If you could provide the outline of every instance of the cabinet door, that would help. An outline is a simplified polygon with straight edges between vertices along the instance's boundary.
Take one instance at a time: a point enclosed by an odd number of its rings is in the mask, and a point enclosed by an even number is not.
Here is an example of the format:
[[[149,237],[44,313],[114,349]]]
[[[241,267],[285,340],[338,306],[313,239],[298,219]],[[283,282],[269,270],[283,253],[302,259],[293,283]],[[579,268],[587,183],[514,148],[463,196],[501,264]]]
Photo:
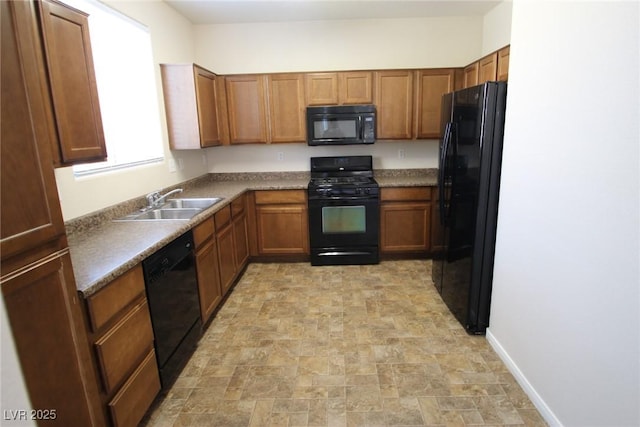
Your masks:
[[[196,262],[198,283],[200,300],[201,316],[204,325],[207,322],[211,315],[222,299],[222,294],[218,264],[218,249],[215,239],[211,239],[202,247],[196,252]]]
[[[243,76],[229,76],[225,78],[229,125],[230,141],[233,144],[250,143],[267,143],[267,135],[266,97],[265,88],[265,76],[261,75],[245,75]]]
[[[438,138],[440,134],[440,121],[442,98],[443,95],[454,90],[454,79],[455,71],[452,69],[435,69],[433,70],[420,70],[417,74],[417,97],[416,123],[417,127],[416,134],[416,138]]]
[[[258,238],[258,251],[260,255],[301,254],[309,254],[308,222],[306,205],[259,205],[256,209],[256,215]]]
[[[466,88],[474,86],[478,84],[478,74],[479,62],[475,62],[471,64],[464,68],[464,83],[463,87]]]
[[[248,234],[247,229],[247,218],[246,214],[243,214],[233,220],[233,230],[237,268],[238,272],[244,268],[249,258]]]
[[[96,161],[105,159],[107,155],[105,144],[90,41],[87,16],[81,12],[51,0],[44,0],[40,3],[42,29],[56,120],[60,143],[61,163],[71,163],[91,160]]]
[[[496,81],[497,65],[497,52],[495,52],[483,58],[479,62],[479,71],[478,84],[480,84],[489,81]]]
[[[430,203],[426,202],[400,202],[381,205],[381,252],[424,252],[429,250],[430,246]]]
[[[232,224],[229,225],[218,232],[217,237],[218,251],[219,271],[223,297],[228,292],[235,279],[237,268],[233,230]]]
[[[217,106],[216,85],[216,75],[202,68],[195,66],[194,71],[196,85],[198,112],[198,117],[200,125],[200,143],[201,147],[207,147],[221,145],[219,126],[220,119]]]
[[[307,105],[334,105],[338,104],[338,73],[309,73],[305,75]]]
[[[372,89],[373,85],[373,77],[372,72],[366,71],[362,71],[360,72],[343,72],[339,73],[339,100],[340,104],[371,104],[373,101],[373,93]]]
[[[412,135],[413,93],[413,71],[381,71],[375,72],[375,102],[377,110],[377,139],[411,139]]]
[[[170,149],[198,149],[204,147],[220,145],[226,132],[226,116],[224,112],[226,105],[221,103],[224,93],[223,78],[217,76],[212,72],[193,64],[160,64]]]
[[[31,2],[5,2],[0,4],[1,10],[1,92],[0,186],[0,251],[5,272],[5,260],[14,255],[33,249],[42,247],[44,242],[63,237],[65,232],[52,163],[51,148],[57,141],[51,117],[51,105],[47,95],[49,91],[44,71],[40,45],[36,37],[36,16]]]
[[[508,79],[509,60],[510,54],[510,46],[506,46],[498,51],[497,68],[497,81],[507,81]]]
[[[286,142],[301,142],[306,141],[304,81],[303,76],[299,74],[273,74],[268,76],[269,88],[269,110],[270,130],[271,136],[270,141],[275,143]]]
[[[68,252],[54,254],[38,263],[17,273],[0,279],[3,297],[30,399],[33,408],[55,410],[55,420],[44,422],[53,426],[104,425],[104,420],[98,421],[101,411],[91,401],[99,403],[96,379],[92,369],[86,332],[82,319],[70,259]],[[5,2],[2,2],[2,12],[4,20]]]

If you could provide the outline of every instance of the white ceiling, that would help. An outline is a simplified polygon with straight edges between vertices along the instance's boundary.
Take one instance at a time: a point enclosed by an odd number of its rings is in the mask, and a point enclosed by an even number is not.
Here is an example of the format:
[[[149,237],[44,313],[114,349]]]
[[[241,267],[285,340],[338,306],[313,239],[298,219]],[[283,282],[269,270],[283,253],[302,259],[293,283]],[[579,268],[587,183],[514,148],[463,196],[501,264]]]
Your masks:
[[[305,21],[332,20],[400,18],[423,17],[470,16],[483,16],[501,1],[477,0],[468,1],[448,0],[437,1],[430,0],[283,0],[163,0],[195,24],[214,24],[260,22]]]

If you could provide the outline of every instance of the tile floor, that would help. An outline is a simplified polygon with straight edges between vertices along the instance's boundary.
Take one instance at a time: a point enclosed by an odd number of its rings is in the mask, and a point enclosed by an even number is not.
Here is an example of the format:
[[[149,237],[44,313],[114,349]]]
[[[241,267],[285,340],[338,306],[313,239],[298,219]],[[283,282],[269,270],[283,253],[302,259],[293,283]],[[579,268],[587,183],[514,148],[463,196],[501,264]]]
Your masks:
[[[386,262],[372,266],[311,267],[308,263],[278,264],[251,264],[203,336],[197,350],[171,389],[159,398],[144,422],[147,426],[397,426],[452,425],[546,425],[532,404],[483,337],[467,335],[445,306],[431,282],[431,262],[423,260]]]

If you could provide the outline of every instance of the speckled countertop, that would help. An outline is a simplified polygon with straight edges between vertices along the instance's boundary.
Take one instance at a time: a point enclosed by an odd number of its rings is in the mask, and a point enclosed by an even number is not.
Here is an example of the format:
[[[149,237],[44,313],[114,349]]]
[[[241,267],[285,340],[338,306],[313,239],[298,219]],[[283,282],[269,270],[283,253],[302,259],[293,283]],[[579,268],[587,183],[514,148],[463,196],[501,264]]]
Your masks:
[[[195,216],[190,221],[146,221],[114,222],[113,219],[119,218],[145,205],[144,196],[70,221],[65,224],[67,232],[77,289],[82,296],[88,297],[162,247],[227,205],[236,197],[249,190],[290,189],[306,189],[309,179],[309,172],[288,172],[281,173],[237,174],[209,174],[177,186],[163,189],[163,192],[179,187],[185,190],[175,197],[185,198],[194,197],[222,197],[222,201]],[[380,187],[425,186],[436,185],[436,169],[413,169],[411,170],[383,170],[374,172]]]

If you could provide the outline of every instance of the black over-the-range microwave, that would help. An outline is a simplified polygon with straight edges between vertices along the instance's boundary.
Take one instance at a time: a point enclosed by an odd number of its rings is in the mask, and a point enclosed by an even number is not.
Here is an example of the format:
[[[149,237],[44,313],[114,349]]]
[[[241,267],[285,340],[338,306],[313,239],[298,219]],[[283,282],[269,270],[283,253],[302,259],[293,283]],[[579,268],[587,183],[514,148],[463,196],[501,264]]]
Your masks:
[[[374,105],[349,105],[347,106],[327,106],[307,107],[307,141],[310,146],[325,145],[372,144],[376,140],[376,110]]]

